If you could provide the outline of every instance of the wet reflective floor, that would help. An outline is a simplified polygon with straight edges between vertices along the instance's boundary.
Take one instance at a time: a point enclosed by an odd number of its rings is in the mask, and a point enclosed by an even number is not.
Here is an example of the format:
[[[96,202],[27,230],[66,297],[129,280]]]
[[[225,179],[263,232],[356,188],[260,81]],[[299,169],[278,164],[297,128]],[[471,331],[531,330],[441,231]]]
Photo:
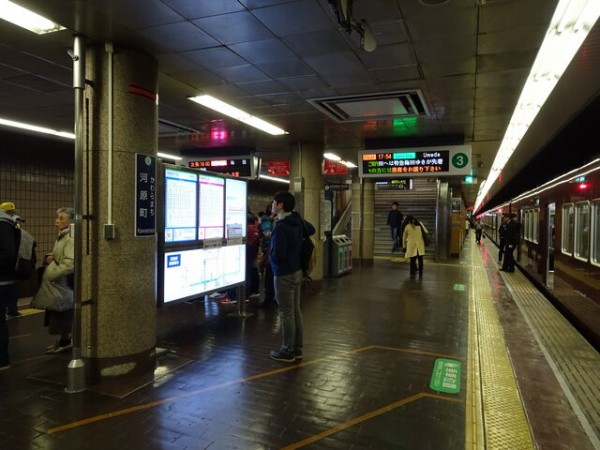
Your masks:
[[[255,302],[224,305],[210,299],[168,305],[158,310],[158,367],[153,377],[92,386],[78,394],[64,392],[69,354],[47,355],[43,351],[52,341],[42,324],[44,315],[28,309],[22,318],[10,320],[12,368],[0,373],[0,449],[185,449],[411,449],[520,448],[511,444],[515,438],[527,448],[554,449],[594,449],[593,430],[582,414],[577,415],[554,370],[555,363],[548,363],[514,297],[514,281],[497,271],[493,249],[467,242],[459,258],[443,262],[426,261],[423,278],[410,279],[408,263],[388,258],[376,259],[371,267],[354,267],[351,273],[306,288],[303,299],[305,341],[304,360],[288,364],[268,359],[269,351],[279,349],[281,328],[276,308],[258,309]],[[517,388],[507,395],[498,390],[498,380],[486,381],[486,372],[501,370]],[[501,352],[492,346],[500,340],[491,335],[497,324],[502,341]],[[496,399],[513,396],[518,401],[502,405]],[[508,352],[510,357],[497,360],[496,353]],[[495,368],[485,362],[494,359]]]

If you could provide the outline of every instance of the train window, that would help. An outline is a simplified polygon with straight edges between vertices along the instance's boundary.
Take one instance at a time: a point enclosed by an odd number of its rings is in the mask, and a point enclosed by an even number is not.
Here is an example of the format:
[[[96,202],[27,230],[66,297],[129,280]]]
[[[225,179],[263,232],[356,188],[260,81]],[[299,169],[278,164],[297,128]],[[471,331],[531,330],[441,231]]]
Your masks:
[[[562,253],[569,255],[573,255],[574,231],[574,208],[573,204],[565,204],[562,209],[561,236],[561,249]]]
[[[539,226],[538,222],[539,216],[539,209],[532,209],[524,212],[524,224],[523,222],[524,239],[531,241],[536,243],[539,242]]]
[[[592,201],[592,220],[591,227],[592,231],[591,238],[591,259],[592,263],[596,265],[600,265],[600,199]]]
[[[532,210],[532,215],[531,219],[532,223],[532,241],[536,243],[540,242],[539,241],[539,209],[535,208],[537,209]]]
[[[582,260],[587,261],[589,257],[590,229],[590,203],[587,201],[584,202],[580,202],[575,205],[575,251],[575,258]]]

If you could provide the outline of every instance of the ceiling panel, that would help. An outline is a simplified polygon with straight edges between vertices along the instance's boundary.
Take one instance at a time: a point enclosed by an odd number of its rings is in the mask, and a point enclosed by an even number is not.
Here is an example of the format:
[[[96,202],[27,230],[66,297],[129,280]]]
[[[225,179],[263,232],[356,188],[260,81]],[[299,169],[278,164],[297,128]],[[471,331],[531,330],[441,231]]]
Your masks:
[[[41,37],[4,22],[0,28],[0,79],[9,78],[11,84],[0,81],[0,117],[29,120],[50,128],[73,128],[72,62],[65,51],[73,44],[73,32],[85,34],[88,46],[104,46],[105,41],[152,55],[159,61],[160,119],[199,131],[193,138],[188,134],[160,138],[160,149],[176,152],[191,148],[201,151],[231,144],[255,146],[264,160],[287,157],[299,143],[308,140],[339,150],[346,159],[354,159],[367,138],[402,138],[414,141],[461,137],[472,145],[477,163],[473,167],[475,177],[485,179],[556,5],[556,0],[451,0],[440,6],[426,6],[419,0],[354,1],[354,19],[367,19],[378,47],[372,52],[362,51],[357,30],[345,31],[337,22],[329,0],[21,0],[24,4],[70,28],[62,32]],[[600,93],[600,33],[597,25],[569,71],[558,84],[547,106],[521,144],[514,157],[526,159],[538,151]],[[324,97],[385,92],[406,89],[420,89],[433,117],[407,120],[374,120],[363,123],[339,124],[314,107],[307,100]],[[201,92],[207,92],[285,126],[290,135],[275,138],[224,117],[186,99]],[[217,142],[210,139],[212,127],[230,130],[230,140]],[[479,185],[461,187],[465,201],[472,203]],[[503,174],[505,181],[517,176],[519,164],[510,164]]]

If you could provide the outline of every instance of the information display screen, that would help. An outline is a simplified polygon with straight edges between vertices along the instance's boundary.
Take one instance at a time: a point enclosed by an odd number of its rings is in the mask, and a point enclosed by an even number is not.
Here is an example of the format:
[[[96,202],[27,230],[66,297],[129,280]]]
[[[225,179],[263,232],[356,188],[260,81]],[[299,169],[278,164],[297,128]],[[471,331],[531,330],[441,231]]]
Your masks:
[[[225,288],[232,285],[244,282],[245,278],[245,250],[245,245],[237,245],[202,249],[195,249],[166,252],[164,256],[164,299],[165,303],[197,296],[208,292]]]
[[[406,176],[410,177],[421,176],[436,177],[450,175],[469,175],[471,167],[471,145],[456,145],[454,146],[422,147],[416,148],[388,149],[368,150],[359,152],[359,176],[364,177],[375,177]]]
[[[175,169],[165,168],[165,242],[180,242],[196,240],[197,197],[197,189],[198,177],[195,172]]]
[[[206,160],[196,160],[188,161],[188,166],[192,168],[197,168],[201,170],[216,172],[229,175],[235,177],[243,177],[248,178],[253,177],[252,157],[246,157],[248,158],[234,159]]]
[[[223,240],[225,227],[224,212],[225,179],[226,178],[198,173],[199,198],[198,221],[198,239],[202,240],[219,238]]]
[[[227,239],[246,236],[247,208],[247,183],[243,180],[227,178],[225,186],[225,219],[226,227],[225,231]]]

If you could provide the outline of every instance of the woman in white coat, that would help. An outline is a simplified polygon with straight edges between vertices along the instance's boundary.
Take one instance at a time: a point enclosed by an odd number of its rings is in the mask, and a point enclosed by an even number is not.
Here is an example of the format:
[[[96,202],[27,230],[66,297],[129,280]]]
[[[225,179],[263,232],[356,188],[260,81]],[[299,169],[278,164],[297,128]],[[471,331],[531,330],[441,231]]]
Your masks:
[[[423,276],[423,256],[425,253],[425,245],[423,236],[423,232],[427,233],[428,231],[425,226],[414,217],[413,215],[407,216],[406,225],[404,228],[403,237],[403,245],[406,249],[405,257],[410,258],[410,277],[414,278],[417,272],[417,261],[419,277]]]

